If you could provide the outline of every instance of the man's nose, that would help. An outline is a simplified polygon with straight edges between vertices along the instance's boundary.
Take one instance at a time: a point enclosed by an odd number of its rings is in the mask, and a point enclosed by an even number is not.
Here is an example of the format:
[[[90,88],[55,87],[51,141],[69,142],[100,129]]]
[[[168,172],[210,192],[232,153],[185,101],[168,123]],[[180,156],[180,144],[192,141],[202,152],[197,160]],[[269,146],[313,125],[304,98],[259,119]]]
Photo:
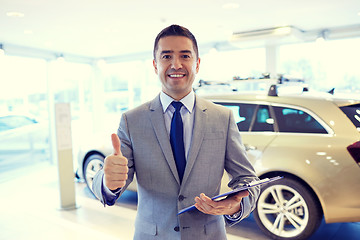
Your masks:
[[[172,63],[172,68],[176,70],[182,68],[182,62],[180,58],[176,57],[174,57]]]

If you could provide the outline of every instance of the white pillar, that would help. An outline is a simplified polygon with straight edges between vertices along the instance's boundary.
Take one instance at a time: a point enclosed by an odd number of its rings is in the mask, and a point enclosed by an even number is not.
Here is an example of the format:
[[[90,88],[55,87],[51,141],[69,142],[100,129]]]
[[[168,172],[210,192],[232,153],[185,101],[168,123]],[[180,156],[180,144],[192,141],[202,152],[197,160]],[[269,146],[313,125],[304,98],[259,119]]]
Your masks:
[[[58,167],[59,182],[60,198],[60,210],[71,210],[77,208],[76,204],[75,195],[75,187],[73,165],[72,145],[71,128],[71,122],[70,103],[56,103],[55,106],[55,115],[56,135],[57,145]]]
[[[50,163],[53,164],[57,162],[56,142],[55,123],[55,114],[54,105],[55,107],[54,92],[53,83],[55,74],[54,71],[55,71],[54,66],[54,62],[48,61],[47,62],[47,96],[49,127],[49,153]]]

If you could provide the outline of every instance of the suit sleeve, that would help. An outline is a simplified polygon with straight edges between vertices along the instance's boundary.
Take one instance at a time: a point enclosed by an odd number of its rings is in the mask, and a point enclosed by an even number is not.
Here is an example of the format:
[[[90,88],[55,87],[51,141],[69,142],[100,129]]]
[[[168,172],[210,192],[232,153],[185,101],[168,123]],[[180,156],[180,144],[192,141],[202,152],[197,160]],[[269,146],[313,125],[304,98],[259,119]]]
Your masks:
[[[233,189],[241,185],[249,183],[255,180],[260,180],[256,177],[255,171],[247,156],[244,145],[243,145],[240,134],[236,125],[233,115],[231,111],[229,111],[229,121],[228,128],[227,143],[225,159],[225,169],[230,176],[232,180],[229,182],[228,186]],[[248,216],[254,209],[256,205],[256,202],[260,192],[260,186],[249,189],[249,196],[242,199],[242,216],[239,220],[235,222],[231,222],[226,219],[228,223],[232,225],[237,223]]]

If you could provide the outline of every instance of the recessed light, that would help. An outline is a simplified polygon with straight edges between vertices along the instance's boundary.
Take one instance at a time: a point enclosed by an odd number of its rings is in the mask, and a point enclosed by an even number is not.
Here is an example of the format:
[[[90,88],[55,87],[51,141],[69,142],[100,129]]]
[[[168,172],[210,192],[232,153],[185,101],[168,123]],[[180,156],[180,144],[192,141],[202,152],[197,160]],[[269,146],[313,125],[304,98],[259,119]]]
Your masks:
[[[7,12],[6,15],[10,17],[24,17],[24,13],[18,12],[14,12],[16,11],[12,12]]]
[[[221,8],[226,9],[235,9],[239,8],[239,4],[237,3],[227,3],[221,6],[223,7]]]
[[[29,35],[33,34],[33,31],[31,30],[24,30],[24,34]]]
[[[44,46],[47,47],[53,47],[54,44],[50,41],[46,41],[45,43],[44,41]]]

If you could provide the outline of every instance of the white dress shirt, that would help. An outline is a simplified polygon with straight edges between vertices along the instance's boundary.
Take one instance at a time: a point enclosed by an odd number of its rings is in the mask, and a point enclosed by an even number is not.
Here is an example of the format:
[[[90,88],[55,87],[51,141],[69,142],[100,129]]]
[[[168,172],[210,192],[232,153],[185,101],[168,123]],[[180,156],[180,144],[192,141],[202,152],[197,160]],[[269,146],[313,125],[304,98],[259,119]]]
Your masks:
[[[193,91],[192,91],[179,101],[184,105],[180,110],[181,117],[183,122],[184,140],[185,156],[187,161],[189,151],[191,144],[194,121],[195,110],[194,105],[195,107],[195,95]],[[163,92],[160,92],[160,101],[162,105],[163,109],[164,116],[166,129],[170,139],[170,134],[171,122],[175,109],[171,104],[175,100]]]

